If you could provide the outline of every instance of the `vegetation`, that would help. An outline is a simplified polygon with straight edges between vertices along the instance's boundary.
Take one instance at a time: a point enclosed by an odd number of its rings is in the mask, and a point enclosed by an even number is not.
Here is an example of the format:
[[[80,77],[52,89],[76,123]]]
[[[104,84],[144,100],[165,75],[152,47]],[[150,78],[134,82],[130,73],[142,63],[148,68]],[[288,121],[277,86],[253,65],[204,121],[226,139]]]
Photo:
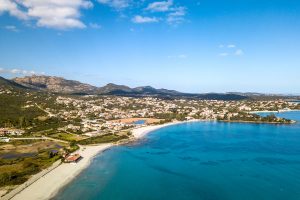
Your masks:
[[[113,134],[108,134],[100,136],[99,136],[86,139],[79,141],[78,144],[85,145],[91,144],[108,143],[114,142],[124,139],[128,139],[128,136],[126,135],[121,135],[121,136]]]
[[[55,138],[63,140],[72,142],[73,141],[77,141],[87,138],[85,137],[80,135],[68,133],[57,133],[50,136],[53,138]]]
[[[283,118],[279,118],[274,114],[273,113],[264,117],[261,116],[256,114],[242,113],[238,113],[238,115],[229,117],[227,116],[226,116],[223,118],[218,118],[218,120],[225,121],[240,121],[249,122],[266,123],[274,123],[287,124],[292,123],[292,120],[287,119]]]
[[[30,157],[23,158],[9,159],[0,159],[0,187],[5,186],[22,184],[23,183],[32,175],[37,173],[42,170],[48,167],[53,163],[61,157],[59,155],[51,156],[47,150],[42,150],[44,151],[40,151],[37,155]]]
[[[45,113],[39,109],[35,107],[24,108],[26,100],[26,99],[21,96],[17,96],[6,94],[1,94],[0,97],[0,126],[5,127],[11,127],[11,126],[19,128],[26,127],[32,125],[34,119],[39,116],[44,115]]]

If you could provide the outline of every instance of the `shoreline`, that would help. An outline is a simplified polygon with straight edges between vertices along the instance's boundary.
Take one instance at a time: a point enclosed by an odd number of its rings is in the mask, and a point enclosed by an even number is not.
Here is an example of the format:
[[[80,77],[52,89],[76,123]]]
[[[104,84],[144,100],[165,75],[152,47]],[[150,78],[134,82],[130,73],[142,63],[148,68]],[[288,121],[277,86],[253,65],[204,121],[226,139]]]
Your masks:
[[[10,194],[20,187],[28,184],[28,181],[19,186],[6,195],[0,198],[2,200],[9,200],[7,199],[16,200],[22,200],[26,199],[35,200],[47,200],[52,198],[65,186],[73,180],[85,169],[89,166],[95,156],[103,152],[114,145],[111,143],[102,144],[93,146],[81,146],[77,152],[84,157],[77,163],[63,163],[58,166],[42,176],[31,184],[25,187],[25,189],[18,191],[14,194]],[[43,171],[37,174],[37,175],[43,172]]]
[[[122,142],[120,143],[108,143],[96,145],[80,146],[80,148],[77,152],[84,157],[77,163],[63,163],[50,170],[48,168],[37,174],[37,177],[40,173],[44,173],[42,176],[28,185],[28,182],[30,179],[9,193],[2,197],[0,197],[1,200],[22,200],[26,199],[35,200],[48,200],[53,198],[64,187],[72,181],[85,169],[90,165],[94,157],[102,153],[106,150],[114,146],[125,144]],[[193,122],[211,122],[217,120],[209,120],[193,119],[195,120],[178,121],[170,122],[165,124],[157,125],[150,125],[134,128],[132,131],[133,138],[128,141],[124,143],[133,142],[141,139],[149,133],[156,130],[169,126]],[[235,121],[241,123],[258,123],[256,122]],[[24,187],[25,184],[27,186],[23,189],[21,191],[19,187]],[[230,123],[230,121],[222,121],[225,122]],[[48,171],[47,174],[43,171]]]
[[[104,144],[84,146],[80,146],[80,148],[77,152],[83,157],[78,163],[63,163],[50,170],[49,170],[52,166],[42,171],[34,176],[41,176],[36,180],[30,182],[31,178],[27,181],[16,188],[4,196],[0,198],[2,200],[22,200],[26,199],[35,200],[48,200],[54,198],[61,189],[72,181],[85,169],[90,165],[94,157],[102,153],[106,150],[114,146],[118,145],[122,145],[124,143],[106,143]],[[208,121],[206,120],[192,120],[188,121],[180,121],[172,122],[160,125],[150,125],[136,128],[132,130],[133,139],[128,142],[133,142],[138,140],[142,138],[147,134],[155,130],[168,126],[190,122],[203,121]],[[31,184],[27,184],[31,182]],[[44,172],[47,171],[47,173]]]
[[[179,124],[194,122],[215,121],[213,120],[206,120],[194,119],[194,120],[176,121],[163,124],[159,125],[152,125],[144,126],[137,128],[133,129],[132,132],[133,137],[134,135],[135,140],[141,139],[142,138],[149,133],[156,130],[166,127]]]
[[[296,109],[294,110],[285,110],[271,111],[267,110],[259,111],[255,111],[247,112],[251,114],[260,113],[277,113],[292,112],[297,112],[298,111],[299,113],[300,110]]]
[[[255,121],[250,121],[234,120],[219,120],[219,122],[234,123],[243,123],[258,124],[266,124],[281,125],[291,125],[296,123],[296,121],[295,120],[291,120],[291,122],[289,123],[275,122],[271,122]]]

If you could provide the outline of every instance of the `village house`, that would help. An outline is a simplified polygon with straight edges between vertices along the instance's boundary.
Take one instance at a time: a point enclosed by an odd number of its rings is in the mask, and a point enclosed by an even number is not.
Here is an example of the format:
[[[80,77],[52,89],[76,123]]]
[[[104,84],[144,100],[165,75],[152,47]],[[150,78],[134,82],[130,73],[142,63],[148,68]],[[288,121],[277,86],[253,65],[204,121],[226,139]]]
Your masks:
[[[82,158],[80,154],[71,154],[66,156],[64,161],[68,163],[75,163],[79,162]]]
[[[0,136],[9,136],[7,135],[14,136],[20,136],[24,134],[26,132],[23,130],[18,129],[4,128],[0,128]]]

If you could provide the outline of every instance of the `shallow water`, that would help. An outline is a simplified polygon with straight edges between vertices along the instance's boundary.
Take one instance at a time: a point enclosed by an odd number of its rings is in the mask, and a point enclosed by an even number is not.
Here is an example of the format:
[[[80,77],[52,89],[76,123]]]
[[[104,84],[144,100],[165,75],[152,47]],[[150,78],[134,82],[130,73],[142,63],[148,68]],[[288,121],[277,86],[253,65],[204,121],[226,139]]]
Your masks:
[[[300,111],[290,111],[286,112],[264,112],[256,113],[262,116],[267,116],[271,114],[275,114],[278,117],[282,118],[291,119],[297,121],[299,124],[300,122]]]
[[[115,147],[96,157],[90,167],[85,170],[81,175],[58,194],[54,199],[94,200],[98,199],[105,200],[145,200],[164,199],[215,200],[251,200],[255,199],[272,200],[300,200],[300,124],[288,125],[279,125],[211,122],[193,122],[166,127],[148,134],[146,138],[138,143],[127,146]],[[300,119],[300,112],[289,112],[283,114],[292,119]]]

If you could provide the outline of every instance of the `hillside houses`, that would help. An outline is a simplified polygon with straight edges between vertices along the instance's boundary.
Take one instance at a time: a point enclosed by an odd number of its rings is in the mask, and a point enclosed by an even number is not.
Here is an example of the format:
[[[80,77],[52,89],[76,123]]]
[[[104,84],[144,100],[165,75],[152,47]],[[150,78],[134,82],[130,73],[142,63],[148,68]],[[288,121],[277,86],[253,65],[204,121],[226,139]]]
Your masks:
[[[25,132],[26,131],[18,129],[6,128],[0,128],[0,135],[1,137],[6,136],[22,136]]]

